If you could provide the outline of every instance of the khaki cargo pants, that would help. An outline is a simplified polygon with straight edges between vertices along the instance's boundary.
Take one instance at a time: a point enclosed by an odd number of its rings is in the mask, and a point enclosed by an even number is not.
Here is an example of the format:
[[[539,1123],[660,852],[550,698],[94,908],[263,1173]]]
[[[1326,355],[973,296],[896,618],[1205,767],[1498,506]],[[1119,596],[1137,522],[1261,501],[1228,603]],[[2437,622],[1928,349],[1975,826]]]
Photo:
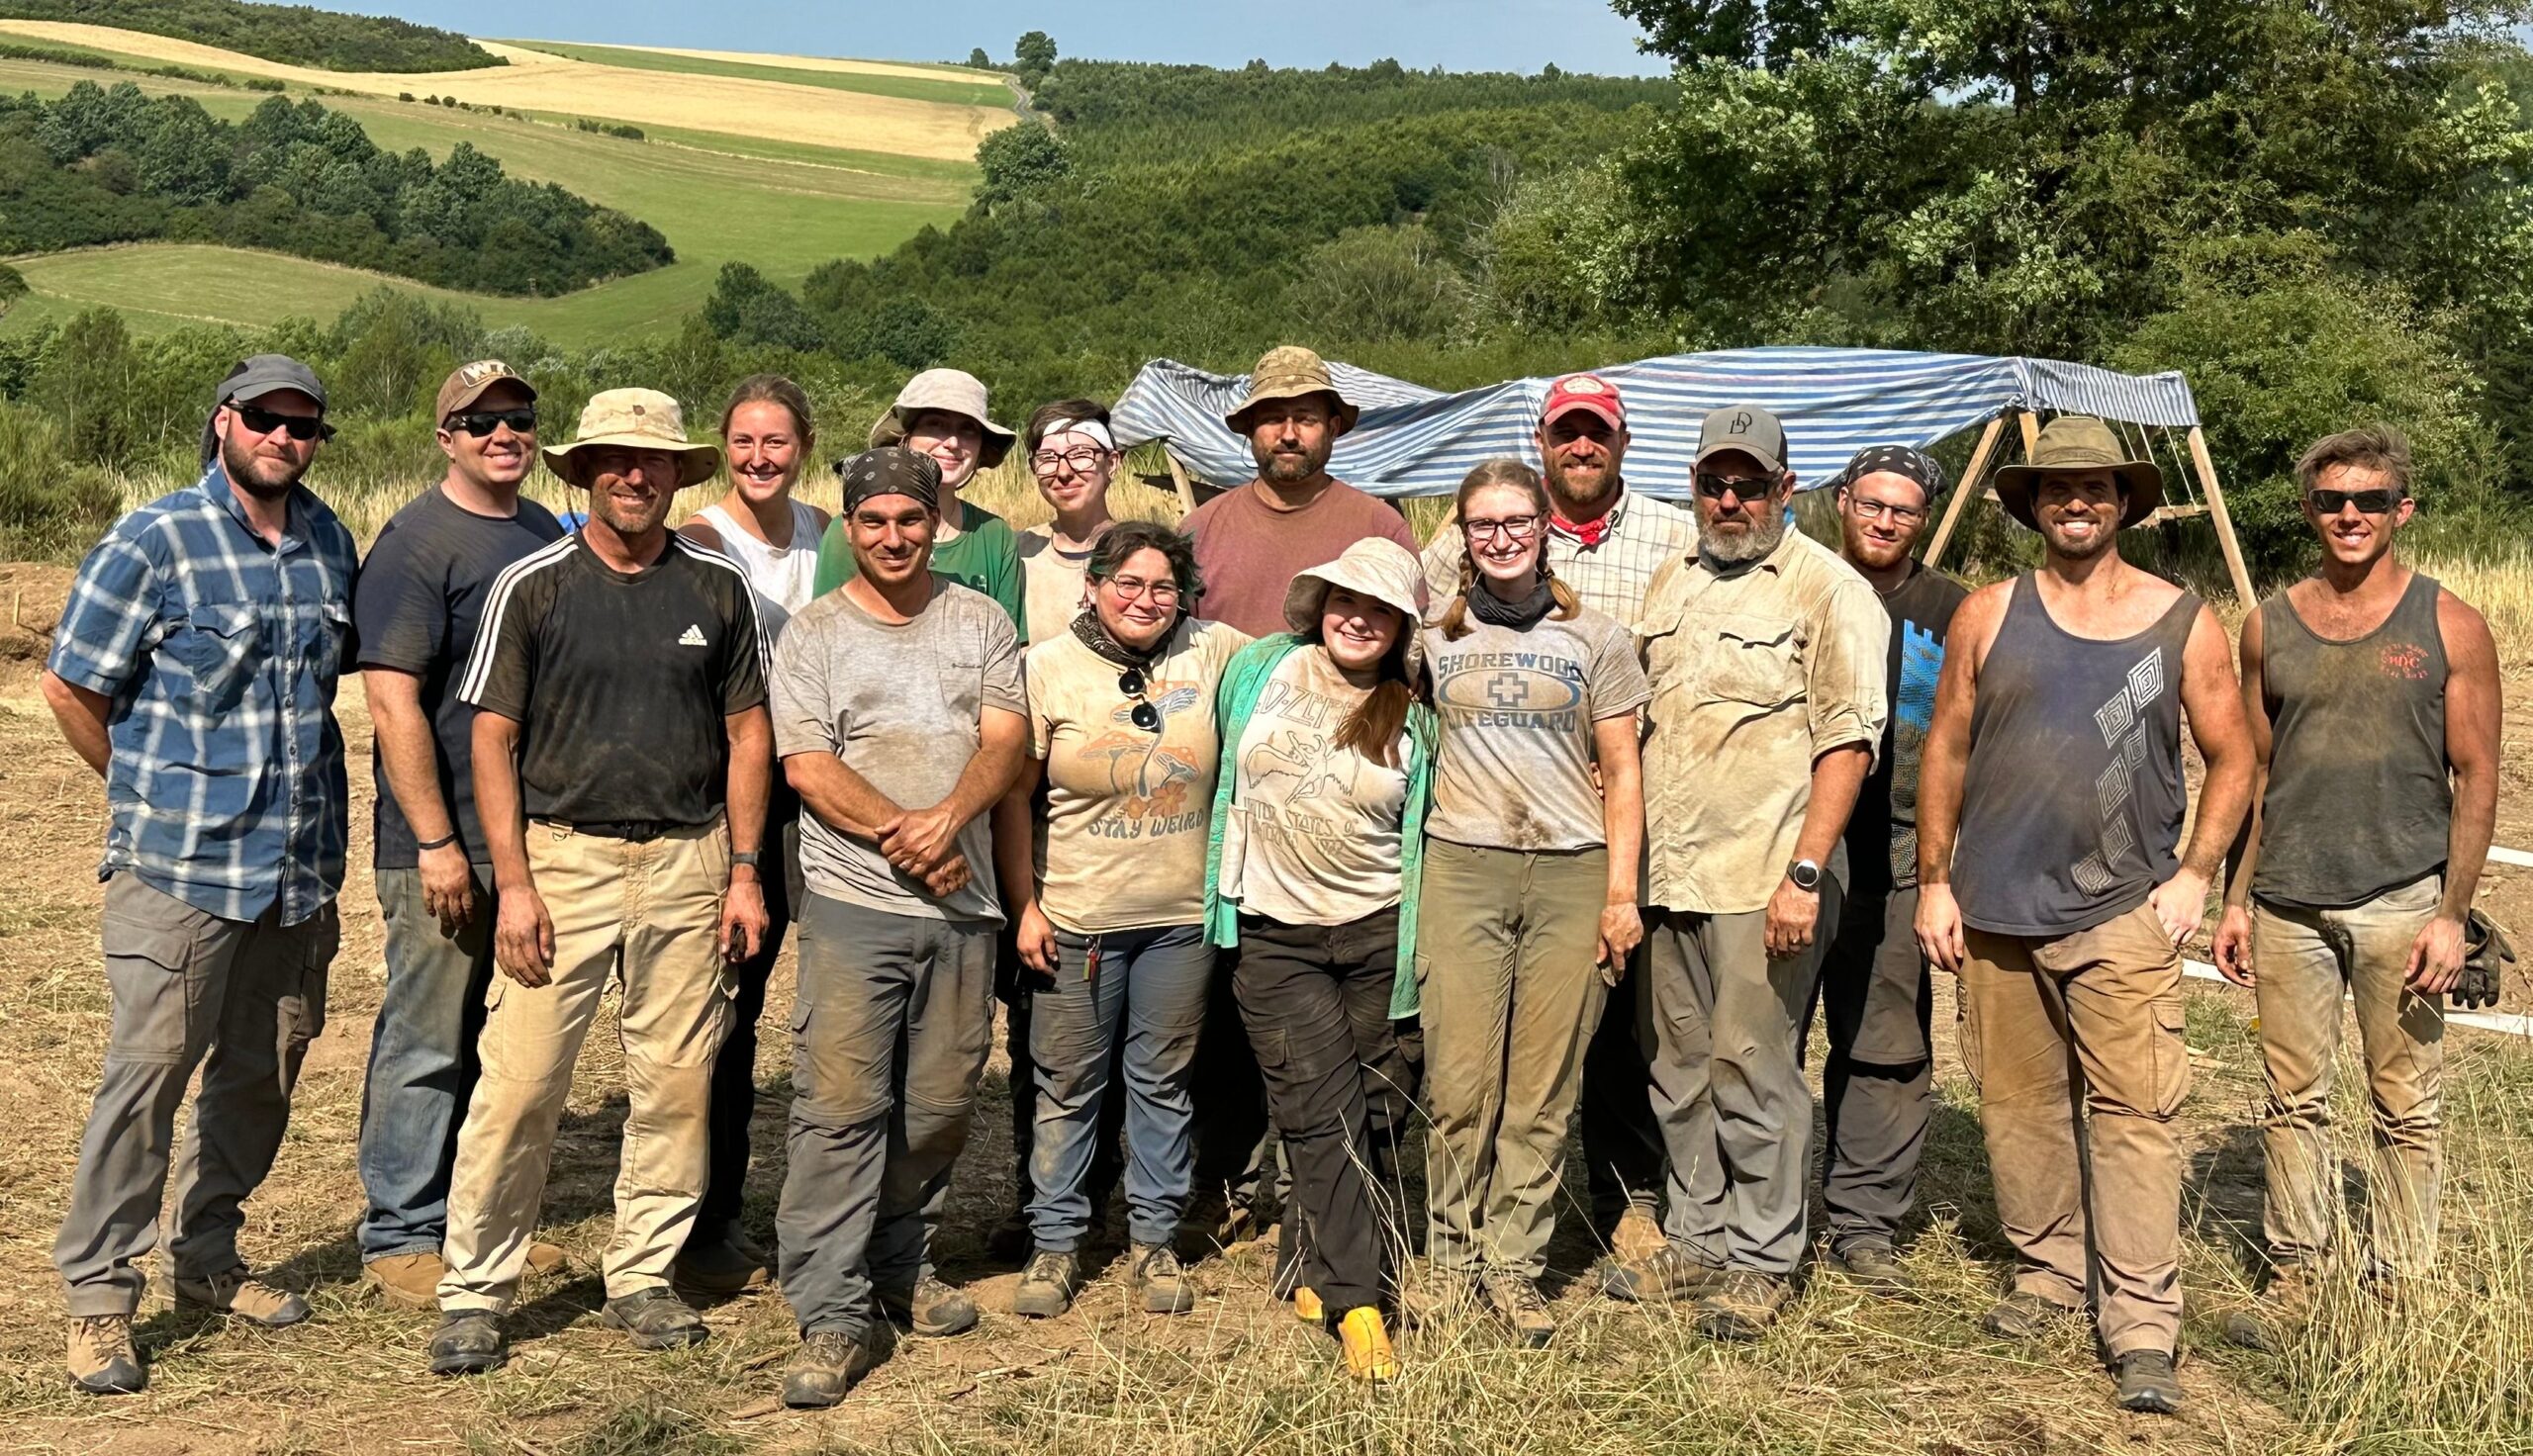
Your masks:
[[[614,1192],[615,1231],[603,1259],[609,1298],[667,1286],[669,1267],[691,1229],[706,1179],[711,1071],[729,1020],[736,981],[717,950],[718,928],[731,856],[726,828],[719,820],[641,842],[592,836],[541,822],[527,827],[528,863],[554,928],[555,953],[549,983],[532,988],[496,973],[479,1047],[482,1071],[459,1136],[449,1201],[440,1307],[507,1312],[521,1279],[575,1064],[610,980],[620,985],[620,1041],[629,1102]]]
[[[2015,1287],[2072,1311],[2084,1306],[2089,1284],[2099,1292],[2097,1322],[2105,1350],[2113,1358],[2136,1349],[2174,1351],[2180,1328],[2179,1232],[2182,1155],[2172,1125],[2188,1087],[2181,956],[2149,905],[2099,926],[2052,940],[1969,932],[1960,984],[1960,1047],[1978,1090],[1999,1218],[2017,1258]]]

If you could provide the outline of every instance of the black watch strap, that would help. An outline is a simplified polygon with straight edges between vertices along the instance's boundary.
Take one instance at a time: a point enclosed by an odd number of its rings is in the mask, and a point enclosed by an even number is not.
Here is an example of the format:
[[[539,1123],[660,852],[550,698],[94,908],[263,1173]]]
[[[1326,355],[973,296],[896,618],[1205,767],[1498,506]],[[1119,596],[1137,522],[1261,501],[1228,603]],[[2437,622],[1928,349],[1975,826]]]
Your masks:
[[[743,865],[753,868],[761,867],[762,851],[735,852],[731,857],[733,865]]]

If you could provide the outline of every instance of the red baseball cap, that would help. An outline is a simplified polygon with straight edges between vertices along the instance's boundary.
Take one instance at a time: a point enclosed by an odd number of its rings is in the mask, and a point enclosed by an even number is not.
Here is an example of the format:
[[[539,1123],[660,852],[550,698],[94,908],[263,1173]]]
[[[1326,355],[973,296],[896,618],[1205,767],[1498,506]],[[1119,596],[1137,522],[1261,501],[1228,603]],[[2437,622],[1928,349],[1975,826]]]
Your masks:
[[[1626,410],[1618,388],[1595,374],[1579,373],[1558,378],[1551,384],[1540,416],[1544,424],[1573,410],[1583,410],[1595,413],[1616,429],[1626,429]]]

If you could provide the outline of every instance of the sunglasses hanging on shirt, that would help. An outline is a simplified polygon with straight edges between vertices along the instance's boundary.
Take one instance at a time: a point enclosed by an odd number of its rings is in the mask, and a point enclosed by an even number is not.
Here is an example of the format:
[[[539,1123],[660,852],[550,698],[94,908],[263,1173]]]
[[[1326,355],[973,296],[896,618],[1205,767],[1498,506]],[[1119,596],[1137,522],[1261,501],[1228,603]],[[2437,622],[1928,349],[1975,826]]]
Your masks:
[[[1158,733],[1162,725],[1162,716],[1159,709],[1147,696],[1148,684],[1144,670],[1139,667],[1129,667],[1122,672],[1118,680],[1118,687],[1121,692],[1137,700],[1129,718],[1134,726],[1144,731]]]

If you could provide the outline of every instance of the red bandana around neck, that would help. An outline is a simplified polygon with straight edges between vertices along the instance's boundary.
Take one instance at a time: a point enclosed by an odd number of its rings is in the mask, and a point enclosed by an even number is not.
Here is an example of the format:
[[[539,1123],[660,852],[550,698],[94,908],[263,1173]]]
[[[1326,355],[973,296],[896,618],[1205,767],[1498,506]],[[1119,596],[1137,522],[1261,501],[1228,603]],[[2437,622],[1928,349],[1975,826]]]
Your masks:
[[[1589,521],[1573,522],[1551,512],[1549,519],[1550,529],[1573,539],[1584,549],[1596,548],[1609,534],[1619,514],[1619,500],[1614,500],[1610,507],[1599,516]]]

